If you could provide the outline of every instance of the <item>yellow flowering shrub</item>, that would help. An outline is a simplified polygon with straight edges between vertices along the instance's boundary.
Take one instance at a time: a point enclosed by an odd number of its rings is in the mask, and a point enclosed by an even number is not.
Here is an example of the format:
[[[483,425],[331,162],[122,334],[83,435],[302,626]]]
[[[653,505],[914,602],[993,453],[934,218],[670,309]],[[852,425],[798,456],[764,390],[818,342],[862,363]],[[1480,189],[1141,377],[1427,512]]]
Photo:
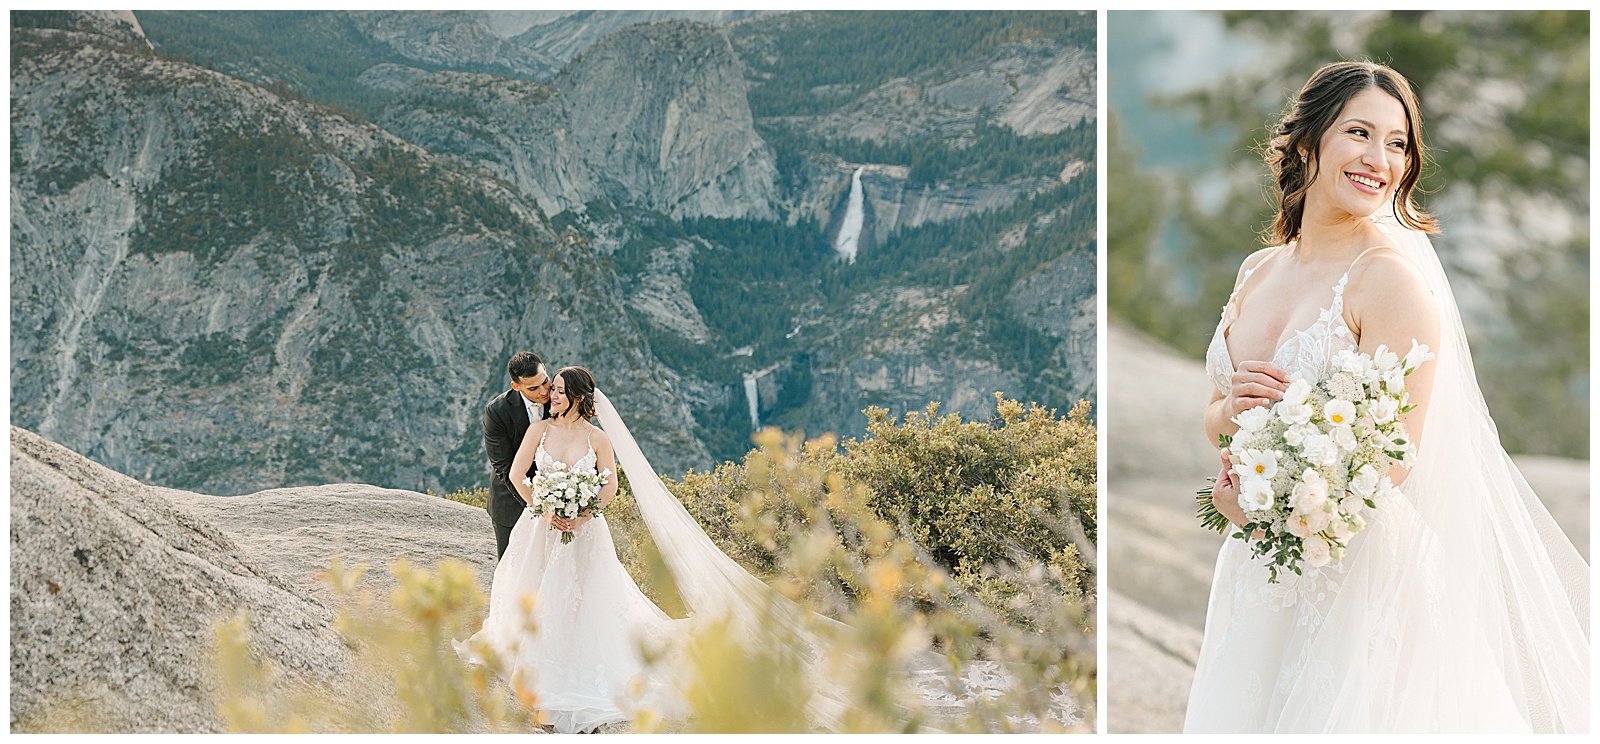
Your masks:
[[[677,665],[670,677],[686,681],[682,713],[635,708],[631,728],[640,732],[806,732],[821,727],[807,704],[813,691],[825,688],[832,705],[828,729],[849,732],[1092,732],[1096,684],[1093,577],[1095,434],[1083,405],[1064,418],[1002,398],[995,422],[963,422],[956,416],[938,417],[934,405],[898,424],[874,410],[867,437],[839,445],[831,436],[810,441],[764,429],[743,461],[667,484],[723,550],[795,604],[767,606],[752,636],[737,638],[712,619],[701,618],[676,650],[645,650],[649,663]],[[397,590],[382,604],[358,587],[361,573],[335,564],[327,578],[342,599],[336,627],[358,653],[348,690],[313,689],[267,669],[250,652],[247,618],[218,625],[219,709],[232,731],[523,732],[538,729],[538,701],[491,658],[482,667],[460,663],[449,642],[475,631],[486,603],[471,571],[448,558],[432,571],[396,563]],[[606,513],[619,553],[637,583],[668,613],[682,618],[685,609],[636,512],[626,478]],[[954,708],[933,706],[915,691],[909,669],[934,670],[958,698],[960,680],[975,663],[999,664],[1013,680],[1005,689]],[[792,653],[797,616],[810,634],[826,640],[821,682]]]

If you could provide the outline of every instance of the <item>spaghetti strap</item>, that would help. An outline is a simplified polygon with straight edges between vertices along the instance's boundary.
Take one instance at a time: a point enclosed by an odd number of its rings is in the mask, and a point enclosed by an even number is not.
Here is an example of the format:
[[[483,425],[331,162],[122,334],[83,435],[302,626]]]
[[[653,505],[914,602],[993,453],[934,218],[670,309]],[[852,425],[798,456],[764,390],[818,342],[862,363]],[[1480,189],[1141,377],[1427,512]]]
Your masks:
[[[1333,300],[1327,311],[1330,315],[1336,315],[1343,320],[1344,307],[1343,296],[1348,284],[1350,274],[1357,263],[1369,253],[1389,247],[1387,246],[1373,246],[1361,252],[1350,264],[1333,287]],[[1348,322],[1344,322],[1345,329],[1349,327]]]
[[[1344,273],[1346,277],[1354,268],[1357,263],[1368,254],[1374,251],[1385,249],[1390,247],[1385,245],[1371,247],[1365,250],[1356,257],[1349,265]]]

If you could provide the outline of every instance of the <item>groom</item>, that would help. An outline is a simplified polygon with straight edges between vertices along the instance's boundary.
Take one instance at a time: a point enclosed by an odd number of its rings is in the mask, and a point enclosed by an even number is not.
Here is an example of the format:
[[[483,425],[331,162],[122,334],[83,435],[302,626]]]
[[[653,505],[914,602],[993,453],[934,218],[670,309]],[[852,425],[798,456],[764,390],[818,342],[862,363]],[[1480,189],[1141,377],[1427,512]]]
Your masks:
[[[520,351],[511,358],[507,366],[512,388],[492,400],[485,406],[483,424],[485,449],[492,470],[487,508],[493,524],[497,543],[497,558],[504,555],[512,530],[522,515],[525,503],[512,485],[510,470],[514,458],[531,421],[544,418],[550,390],[550,379],[540,357],[532,352]],[[513,475],[519,480],[533,474],[536,465],[527,472]]]

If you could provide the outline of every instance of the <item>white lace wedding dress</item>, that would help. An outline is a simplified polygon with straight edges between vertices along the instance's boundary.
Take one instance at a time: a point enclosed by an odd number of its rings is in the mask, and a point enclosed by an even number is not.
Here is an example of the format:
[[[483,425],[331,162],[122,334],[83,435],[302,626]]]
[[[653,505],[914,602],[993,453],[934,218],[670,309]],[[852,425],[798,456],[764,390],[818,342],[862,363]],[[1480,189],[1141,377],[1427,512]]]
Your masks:
[[[1424,236],[1401,252],[1421,267],[1440,302],[1444,335],[1434,396],[1417,465],[1394,500],[1384,504],[1353,539],[1342,561],[1296,574],[1280,571],[1278,583],[1270,583],[1265,559],[1252,559],[1246,541],[1229,537],[1218,554],[1202,645],[1187,708],[1185,732],[1429,732],[1587,731],[1588,722],[1587,570],[1490,434],[1492,427],[1477,391],[1452,297]],[[1314,382],[1330,373],[1334,354],[1358,345],[1342,314],[1348,271],[1332,288],[1328,306],[1310,327],[1296,332],[1274,354],[1271,363]],[[1240,291],[1254,270],[1244,274],[1225,308],[1207,353],[1207,372],[1217,388],[1226,394],[1235,366],[1226,344]],[[1467,380],[1478,405],[1467,404]],[[1391,222],[1385,231],[1402,235]]]
[[[591,731],[601,725],[629,719],[619,702],[626,700],[655,707],[667,704],[668,686],[647,671],[638,651],[638,642],[663,644],[678,622],[661,611],[638,588],[618,558],[605,517],[596,517],[576,530],[572,542],[562,545],[560,531],[552,530],[547,520],[527,512],[510,534],[508,546],[495,571],[488,617],[464,649],[479,641],[486,642],[507,665],[508,673],[523,675],[522,683],[537,694],[536,708],[549,716],[549,723],[562,733]],[[570,468],[576,472],[596,473],[596,456],[591,444],[586,454]],[[545,449],[542,436],[534,457],[541,471],[557,464]],[[527,616],[524,597],[533,597],[533,616]]]

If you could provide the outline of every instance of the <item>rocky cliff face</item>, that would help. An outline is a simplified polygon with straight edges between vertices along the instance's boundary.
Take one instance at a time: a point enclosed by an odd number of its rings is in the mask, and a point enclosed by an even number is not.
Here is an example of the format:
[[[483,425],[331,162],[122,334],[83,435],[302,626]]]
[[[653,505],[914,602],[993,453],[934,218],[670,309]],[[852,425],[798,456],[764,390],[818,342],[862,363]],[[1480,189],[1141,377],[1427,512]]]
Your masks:
[[[947,223],[1003,208],[1020,199],[1035,195],[1058,185],[1060,181],[1054,178],[1029,178],[997,183],[919,183],[907,179],[905,168],[867,164],[862,177],[864,200],[868,218],[863,228],[865,245],[884,245],[896,232],[930,223]],[[845,164],[839,167],[827,169],[818,168],[797,200],[791,219],[809,217],[834,228],[844,213],[843,200],[848,194],[855,164]]]
[[[653,361],[615,294],[611,275],[596,265],[581,235],[556,236],[531,204],[509,187],[387,133],[218,73],[175,62],[107,36],[47,29],[13,31],[12,218],[12,418],[121,470],[164,484],[237,494],[265,486],[347,480],[442,488],[478,482],[484,469],[479,428],[482,402],[503,389],[503,361],[515,350],[532,347],[557,364],[580,362],[599,373],[660,468],[671,470],[707,462],[686,407],[672,394],[672,373]]]
[[[1080,236],[1076,243],[1005,289],[1009,313],[1041,337],[1014,343],[1044,343],[1048,348],[1048,359],[1030,380],[1013,363],[1015,349],[997,349],[1006,342],[975,331],[984,321],[975,316],[970,294],[981,290],[966,284],[942,288],[895,283],[864,295],[827,316],[825,322],[806,324],[796,331],[807,351],[801,356],[809,374],[794,375],[793,362],[764,371],[759,376],[762,412],[779,407],[775,400],[783,396],[809,398],[805,406],[784,416],[781,423],[811,431],[832,431],[856,434],[865,429],[864,406],[881,406],[897,413],[924,408],[929,401],[940,401],[942,412],[980,419],[994,414],[996,390],[1017,398],[1023,390],[1063,406],[1096,396],[1096,257],[1092,237]],[[1070,217],[1065,207],[1002,229],[990,242],[1001,252],[1020,249],[1026,240],[1060,240],[1060,234],[1035,237],[1055,220]],[[782,385],[810,384],[808,391],[781,390]]]
[[[585,51],[547,86],[483,75],[441,72],[421,80],[383,114],[383,126],[429,149],[482,164],[534,199],[551,216],[599,199],[676,216],[773,219],[776,171],[771,153],[755,131],[743,87],[742,68],[726,37],[715,27],[683,21],[663,21],[620,31]]]
[[[739,456],[748,445],[741,375],[756,374],[763,421],[858,435],[864,404],[920,409],[931,399],[971,417],[989,412],[994,389],[1064,407],[1093,391],[1093,316],[1076,277],[1093,275],[1071,233],[1037,239],[1019,254],[1004,247],[1038,231],[1024,205],[1074,182],[1087,152],[1059,175],[980,165],[933,182],[911,179],[907,164],[850,163],[831,153],[809,150],[780,178],[778,151],[759,136],[747,92],[763,82],[748,74],[760,50],[731,44],[732,29],[676,19],[625,28],[587,47],[546,83],[502,74],[515,60],[492,61],[518,21],[472,13],[334,13],[361,73],[341,87],[389,101],[375,125],[153,52],[121,22],[96,33],[14,30],[13,107],[13,419],[148,481],[224,493],[349,479],[408,488],[453,488],[482,481],[481,403],[502,390],[504,358],[522,347],[595,370],[663,472]],[[1073,106],[1093,57],[1051,40],[997,45],[970,62],[929,68],[880,86],[847,107],[786,121],[811,137],[843,136],[865,121],[889,143],[931,138],[953,158],[986,128],[1051,133],[1083,118]],[[858,270],[824,294],[825,247],[842,215],[851,172],[864,164],[867,251],[934,225],[963,237],[933,263],[966,269],[918,276],[915,257]],[[212,60],[223,68],[293,69],[302,47],[284,44],[277,59]],[[1006,264],[1004,281],[972,289],[950,276],[987,262]],[[215,22],[183,38],[253,33],[243,19],[206,17]],[[1024,364],[1007,348],[1049,345],[1050,369]],[[612,22],[597,14],[521,27],[518,33]],[[741,21],[796,34],[785,15]],[[752,346],[748,320],[783,326]],[[997,313],[1017,322],[1000,337],[985,329]],[[778,244],[796,246],[754,262],[742,259]]]
[[[881,141],[904,139],[939,131],[955,133],[970,129],[974,121],[986,115],[1023,135],[1052,134],[1084,121],[1093,121],[1096,114],[1096,72],[1094,52],[1046,39],[998,45],[983,58],[951,69],[936,69],[890,81],[870,91],[851,104],[816,120],[813,131],[829,136]]]
[[[12,427],[10,437],[10,711],[12,732],[80,731],[146,733],[223,732],[223,723],[212,699],[218,684],[209,671],[212,624],[245,609],[252,617],[252,634],[260,652],[279,669],[312,681],[332,682],[350,667],[351,655],[331,629],[332,612],[300,586],[287,581],[213,525],[174,505],[162,492],[100,466],[30,432]]]
[[[1055,341],[1056,345],[1042,383],[1055,386],[1067,392],[1069,398],[1080,398],[1094,402],[1097,398],[1097,252],[1093,241],[1069,251],[1013,284],[1008,296],[1011,309],[1022,323]]]
[[[513,37],[516,42],[529,49],[565,63],[605,37],[629,26],[670,19],[680,19],[709,24],[721,24],[771,11],[709,10],[696,11],[652,10],[536,11],[508,11],[479,11],[490,25]]]
[[[411,60],[457,69],[497,68],[513,75],[542,79],[553,76],[563,63],[524,45],[508,40],[497,34],[479,13],[459,10],[428,12],[400,11],[345,11],[365,36],[388,47],[396,53]]]
[[[1023,382],[1016,373],[983,356],[962,353],[951,330],[971,320],[952,308],[967,288],[962,286],[942,291],[901,287],[862,297],[816,342],[810,355],[813,367],[811,401],[798,416],[800,426],[809,432],[828,431],[859,433],[866,429],[865,406],[882,406],[897,414],[925,408],[930,401],[939,401],[941,413],[959,412],[966,419],[984,419],[995,411],[993,392],[1022,390]]]

